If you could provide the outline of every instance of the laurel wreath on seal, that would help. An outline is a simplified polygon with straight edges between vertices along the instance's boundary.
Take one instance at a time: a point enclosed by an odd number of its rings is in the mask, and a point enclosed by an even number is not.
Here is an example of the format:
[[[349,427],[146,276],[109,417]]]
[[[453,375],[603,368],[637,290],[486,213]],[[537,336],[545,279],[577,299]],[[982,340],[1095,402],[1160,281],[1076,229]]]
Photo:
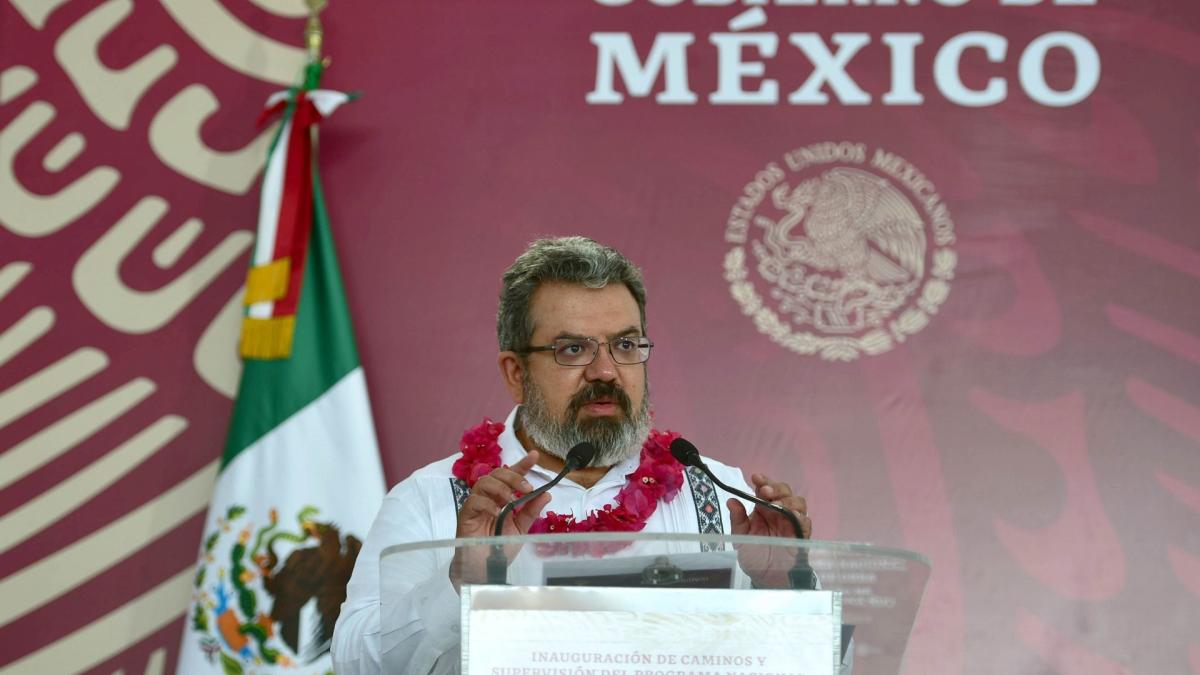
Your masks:
[[[957,261],[957,254],[951,249],[939,249],[933,253],[930,273],[914,306],[908,308],[882,328],[873,329],[858,337],[848,336],[826,337],[807,332],[793,331],[790,325],[765,303],[749,278],[745,250],[740,246],[735,246],[724,257],[724,278],[730,285],[731,294],[746,315],[751,317],[757,329],[779,345],[803,355],[817,354],[823,359],[831,361],[852,361],[864,354],[875,355],[888,351],[925,327],[948,296]]]

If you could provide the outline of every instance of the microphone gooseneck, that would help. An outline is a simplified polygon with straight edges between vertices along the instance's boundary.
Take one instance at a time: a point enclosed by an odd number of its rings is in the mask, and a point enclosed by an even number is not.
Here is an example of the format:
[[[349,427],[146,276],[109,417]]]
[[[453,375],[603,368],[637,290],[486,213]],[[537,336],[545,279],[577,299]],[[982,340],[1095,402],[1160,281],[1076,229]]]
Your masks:
[[[728,485],[716,477],[701,459],[698,449],[690,442],[683,438],[677,438],[671,443],[670,448],[672,454],[678,461],[686,466],[691,466],[699,469],[717,485],[726,491],[777,512],[786,517],[791,522],[797,538],[804,539],[802,527],[794,512],[790,510]]]
[[[575,470],[588,466],[593,460],[598,452],[595,446],[589,442],[583,441],[572,447],[565,456],[563,468],[548,482],[539,488],[515,500],[510,501],[503,506],[497,516],[492,536],[501,537],[504,524],[511,512],[557,485],[566,475]],[[504,553],[502,545],[496,544],[489,555],[487,563],[487,576],[489,584],[504,584],[507,574],[507,557]]]
[[[568,474],[591,463],[597,452],[596,447],[589,442],[584,441],[571,448],[567,453],[562,470],[550,481],[541,487],[515,500],[508,502],[497,515],[493,536],[501,536],[504,523],[511,512],[536,497],[552,488]]]
[[[670,450],[675,459],[685,466],[694,467],[700,470],[719,487],[730,493],[781,514],[789,520],[798,539],[804,539],[801,523],[793,511],[726,484],[716,477],[703,461],[697,448],[689,441],[681,437],[674,440],[670,445]],[[807,550],[799,549],[795,565],[789,573],[789,578],[794,588],[815,589],[815,576],[807,562]]]

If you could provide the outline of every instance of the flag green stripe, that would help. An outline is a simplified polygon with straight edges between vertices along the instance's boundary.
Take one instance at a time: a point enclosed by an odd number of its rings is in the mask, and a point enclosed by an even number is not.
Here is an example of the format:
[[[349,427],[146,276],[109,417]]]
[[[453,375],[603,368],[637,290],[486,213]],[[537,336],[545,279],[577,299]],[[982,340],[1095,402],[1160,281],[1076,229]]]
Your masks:
[[[359,365],[355,339],[318,174],[314,168],[314,219],[297,313],[292,353],[287,360],[245,360],[222,461],[223,470],[238,454],[285,420],[318,398],[333,385]]]

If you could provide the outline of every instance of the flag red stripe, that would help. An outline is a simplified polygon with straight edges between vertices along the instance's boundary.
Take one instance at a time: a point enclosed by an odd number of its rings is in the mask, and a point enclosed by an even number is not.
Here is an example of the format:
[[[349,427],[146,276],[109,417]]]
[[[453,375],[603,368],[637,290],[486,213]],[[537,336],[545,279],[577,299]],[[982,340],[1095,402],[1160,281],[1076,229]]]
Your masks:
[[[285,316],[295,314],[299,299],[309,237],[311,231],[313,203],[311,165],[312,149],[310,128],[320,120],[321,115],[302,90],[298,95],[288,139],[288,155],[285,160],[283,193],[281,201],[273,259],[287,256],[291,258],[290,278],[286,295],[274,304],[273,316]]]

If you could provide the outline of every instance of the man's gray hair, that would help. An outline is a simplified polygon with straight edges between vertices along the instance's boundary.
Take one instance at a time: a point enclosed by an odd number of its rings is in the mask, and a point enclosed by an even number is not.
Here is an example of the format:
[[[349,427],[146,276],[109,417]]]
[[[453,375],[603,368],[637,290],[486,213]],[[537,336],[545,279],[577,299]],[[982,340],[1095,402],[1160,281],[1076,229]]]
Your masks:
[[[621,282],[629,289],[639,308],[642,330],[645,331],[645,291],[641,271],[620,252],[584,237],[540,238],[531,243],[506,271],[503,277],[497,319],[497,331],[500,351],[514,351],[528,347],[532,336],[533,324],[530,309],[533,294],[541,283],[558,282],[578,284],[591,288],[602,288],[612,282]]]

